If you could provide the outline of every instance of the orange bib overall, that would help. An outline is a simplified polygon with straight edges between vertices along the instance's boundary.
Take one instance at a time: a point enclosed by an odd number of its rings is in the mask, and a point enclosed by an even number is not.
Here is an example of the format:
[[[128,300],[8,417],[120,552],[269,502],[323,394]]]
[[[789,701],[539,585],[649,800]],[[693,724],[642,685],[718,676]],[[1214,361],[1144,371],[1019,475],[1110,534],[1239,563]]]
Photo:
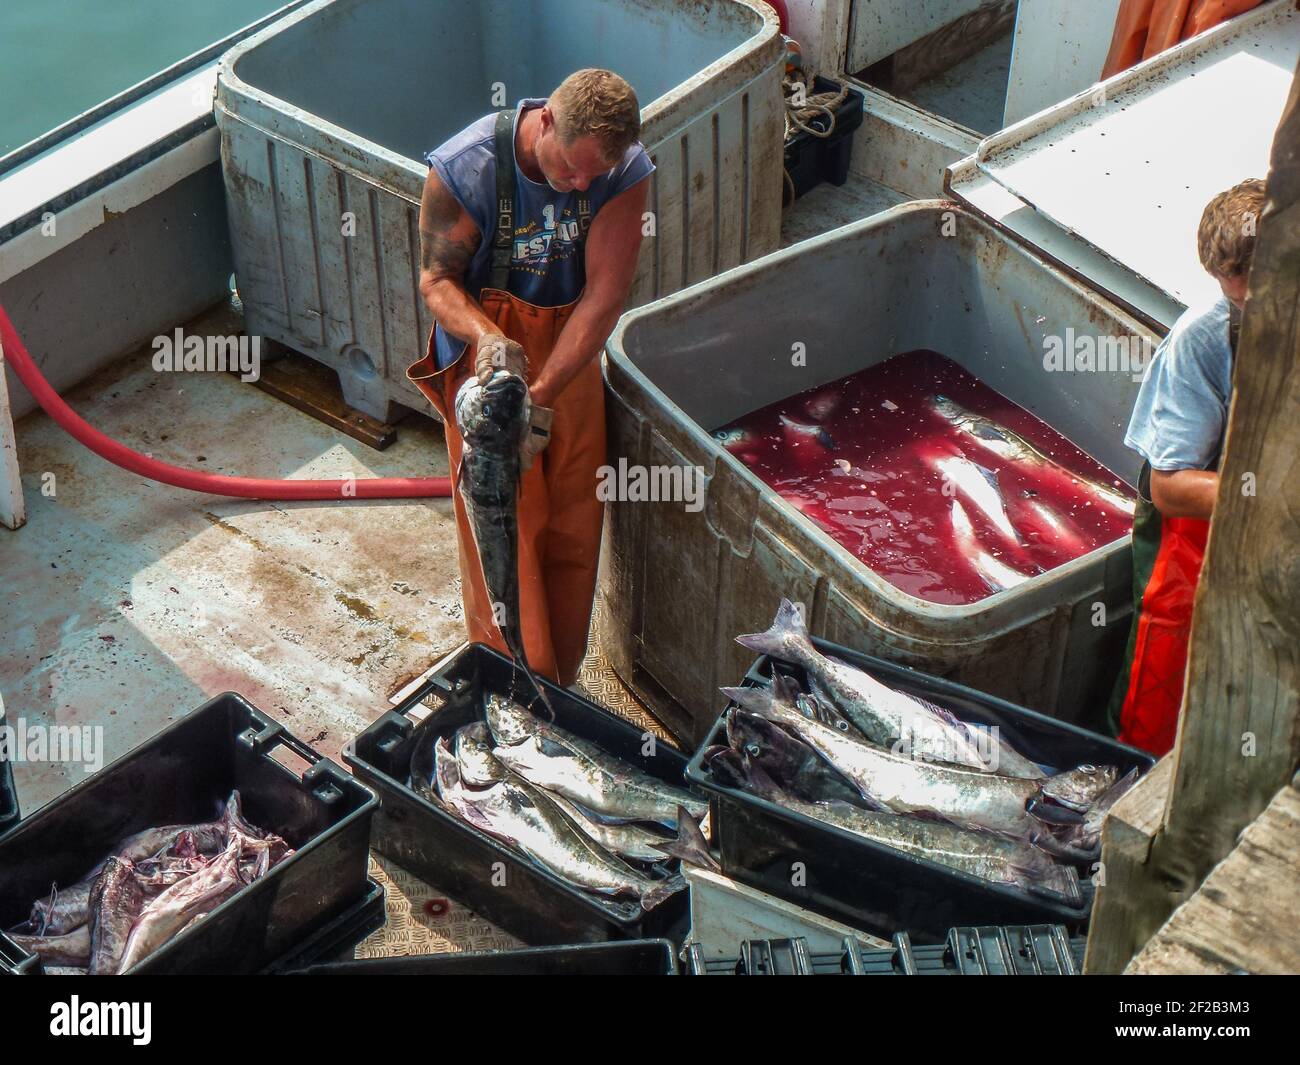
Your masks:
[[[599,469],[606,461],[603,380],[595,358],[572,379],[555,402],[550,442],[523,477],[518,501],[520,610],[525,651],[533,670],[567,687],[575,682],[586,651],[600,547],[604,505],[597,495]],[[505,111],[497,124],[497,180],[500,218],[493,248],[492,273],[478,300],[483,310],[505,335],[522,345],[526,355],[529,381],[536,381],[577,302],[555,307],[538,307],[516,297],[507,290],[510,252],[513,242],[513,197],[514,193],[513,112]],[[435,339],[431,334],[425,356],[407,369],[407,376],[429,400],[442,418],[453,481],[459,476],[463,442],[453,413],[456,390],[473,372],[473,354],[467,349],[449,368],[437,369]],[[453,491],[464,609],[469,638],[508,653],[497,627],[462,496]]]

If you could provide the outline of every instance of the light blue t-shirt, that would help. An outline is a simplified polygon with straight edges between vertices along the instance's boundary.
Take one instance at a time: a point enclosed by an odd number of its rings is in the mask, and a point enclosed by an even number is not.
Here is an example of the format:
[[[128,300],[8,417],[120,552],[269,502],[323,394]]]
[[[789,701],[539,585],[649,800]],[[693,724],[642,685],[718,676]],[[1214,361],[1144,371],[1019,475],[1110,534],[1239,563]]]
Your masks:
[[[514,244],[508,286],[510,293],[538,307],[562,306],[578,298],[584,285],[583,254],[579,244],[578,203],[581,194],[587,196],[592,219],[605,203],[647,177],[655,168],[640,142],[634,142],[616,167],[592,181],[585,194],[556,192],[547,184],[532,181],[516,167],[515,190]],[[496,228],[496,167],[494,133],[496,114],[491,112],[425,155],[428,163],[474,221],[481,233],[481,241],[467,271],[464,287],[475,300],[489,279],[491,248]],[[452,364],[464,350],[464,342],[436,327],[437,364],[442,369]],[[515,124],[526,109],[543,106],[547,100],[527,97],[518,104]]]
[[[1218,462],[1225,430],[1232,385],[1232,354],[1229,336],[1229,303],[1225,296],[1211,305],[1185,310],[1159,347],[1138,394],[1124,443],[1143,456],[1155,470],[1167,472],[1186,469],[1205,469]]]

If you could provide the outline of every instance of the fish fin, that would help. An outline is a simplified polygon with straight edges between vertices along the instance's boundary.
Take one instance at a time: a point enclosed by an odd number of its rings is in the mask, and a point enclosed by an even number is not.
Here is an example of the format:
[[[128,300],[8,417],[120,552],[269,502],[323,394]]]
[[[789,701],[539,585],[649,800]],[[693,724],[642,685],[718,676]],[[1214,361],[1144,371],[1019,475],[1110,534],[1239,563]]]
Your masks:
[[[642,908],[647,911],[654,909],[676,893],[687,887],[685,877],[679,874],[660,882],[646,891],[641,898]]]
[[[1059,839],[1048,830],[1031,832],[1029,842],[1038,849],[1056,858],[1081,864],[1089,864],[1098,860],[1100,856],[1100,844],[1091,848],[1080,848],[1073,843],[1069,835],[1064,839]]]
[[[736,642],[749,649],[788,661],[790,652],[787,646],[791,640],[808,640],[808,633],[800,610],[788,599],[782,598],[776,615],[771,627],[766,632],[737,636]]]
[[[678,834],[674,840],[653,844],[653,849],[660,851],[666,855],[715,872],[722,872],[721,867],[710,852],[708,842],[698,824],[684,807],[678,806],[677,810],[678,824]]]
[[[1085,819],[1083,814],[1075,810],[1051,802],[1040,795],[1032,798],[1027,801],[1025,806],[1026,812],[1039,821],[1049,825],[1056,825],[1070,827],[1083,825]]]

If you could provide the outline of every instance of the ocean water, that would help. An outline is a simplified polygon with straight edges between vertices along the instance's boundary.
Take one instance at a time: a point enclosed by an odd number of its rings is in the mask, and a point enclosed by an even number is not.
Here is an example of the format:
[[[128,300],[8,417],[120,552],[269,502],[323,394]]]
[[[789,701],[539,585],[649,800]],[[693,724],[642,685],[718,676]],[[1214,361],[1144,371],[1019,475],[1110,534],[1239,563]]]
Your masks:
[[[284,5],[285,0],[0,0],[0,157],[188,55],[244,27]]]

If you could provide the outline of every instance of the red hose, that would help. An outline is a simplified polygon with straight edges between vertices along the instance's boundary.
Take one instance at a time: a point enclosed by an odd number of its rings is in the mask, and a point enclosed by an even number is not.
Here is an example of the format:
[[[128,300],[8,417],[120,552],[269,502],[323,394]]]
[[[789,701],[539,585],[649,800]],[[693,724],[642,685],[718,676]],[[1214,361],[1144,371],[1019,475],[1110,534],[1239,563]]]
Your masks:
[[[246,478],[205,473],[159,462],[113,439],[88,424],[68,406],[40,373],[4,310],[0,306],[0,343],[3,347],[0,373],[6,360],[43,409],[72,436],[96,454],[122,468],[164,484],[213,495],[270,500],[386,499],[448,497],[451,491],[450,478],[360,478],[340,480],[299,480]]]

